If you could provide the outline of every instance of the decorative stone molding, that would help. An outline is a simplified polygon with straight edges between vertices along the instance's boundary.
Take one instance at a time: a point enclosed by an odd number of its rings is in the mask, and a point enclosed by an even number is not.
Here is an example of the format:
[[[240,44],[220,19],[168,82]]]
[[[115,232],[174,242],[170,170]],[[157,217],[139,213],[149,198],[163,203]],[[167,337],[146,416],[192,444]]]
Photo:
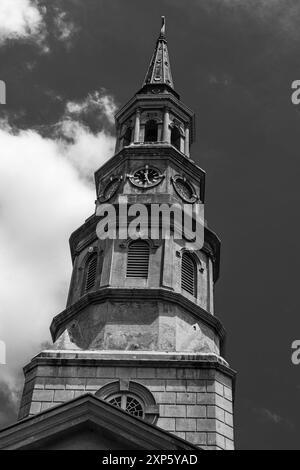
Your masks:
[[[123,180],[123,175],[119,174],[117,175],[111,175],[108,180],[104,183],[100,183],[101,187],[103,184],[103,188],[100,192],[99,190],[98,198],[96,202],[97,203],[101,203],[99,204],[106,202],[112,198],[118,190]]]
[[[148,243],[152,252],[156,251],[157,249],[160,245],[161,244],[159,240],[155,240],[150,238],[143,238],[141,237],[136,240],[141,240],[142,240]],[[119,243],[119,247],[123,249],[128,249],[129,244],[135,240],[134,240],[130,238],[125,239],[127,240],[123,240]]]

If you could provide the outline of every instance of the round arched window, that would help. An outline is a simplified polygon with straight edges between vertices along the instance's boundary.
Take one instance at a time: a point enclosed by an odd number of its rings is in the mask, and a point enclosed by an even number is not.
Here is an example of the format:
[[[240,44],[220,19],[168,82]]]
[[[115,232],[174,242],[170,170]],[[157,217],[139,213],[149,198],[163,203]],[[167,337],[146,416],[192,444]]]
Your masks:
[[[124,394],[116,394],[111,396],[107,398],[108,403],[109,403],[120,408],[133,415],[140,418],[144,418],[144,409],[141,403],[134,395],[126,393],[122,393]]]
[[[115,381],[102,386],[96,393],[97,397],[111,404],[120,408],[134,416],[144,419],[152,424],[156,422],[159,414],[159,409],[151,392],[141,384],[131,381],[127,385],[123,384],[121,390],[120,381]]]

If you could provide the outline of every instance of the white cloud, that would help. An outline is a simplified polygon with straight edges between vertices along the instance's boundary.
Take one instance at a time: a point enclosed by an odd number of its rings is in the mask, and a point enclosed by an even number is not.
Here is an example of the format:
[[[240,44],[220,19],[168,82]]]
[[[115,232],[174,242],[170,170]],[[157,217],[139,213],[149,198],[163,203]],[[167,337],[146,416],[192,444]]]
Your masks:
[[[230,11],[231,17],[231,21],[237,21],[238,22],[245,19],[245,13],[259,23],[265,25],[280,34],[281,40],[288,40],[296,38],[298,39],[300,34],[299,29],[300,11],[299,2],[288,2],[285,0],[200,0],[195,0],[195,3],[215,15],[220,11],[220,6],[225,6]]]
[[[35,0],[1,0],[0,5],[0,44],[9,39],[23,39],[43,34],[44,24],[42,15]]]
[[[68,48],[71,48],[73,36],[80,29],[74,22],[69,14],[60,7],[51,6],[51,9],[44,6],[40,6],[38,0],[0,0],[0,46],[5,44],[9,40],[34,40],[34,43],[39,46],[42,52],[47,53],[50,51],[49,42],[50,35],[62,43]],[[47,23],[46,19],[47,15],[52,16],[50,24],[52,29],[47,29]]]
[[[294,429],[294,424],[288,419],[287,418],[280,415],[278,413],[266,408],[254,408],[253,411],[256,415],[258,415],[261,421],[265,423],[270,423],[274,425],[280,425],[290,429]]]
[[[84,100],[80,101],[71,101],[67,103],[66,108],[67,114],[74,116],[78,116],[86,114],[90,112],[96,112],[98,115],[105,116],[111,124],[114,124],[114,115],[116,112],[117,108],[113,97],[107,93],[105,89],[101,89],[100,91],[96,91],[88,95]]]
[[[7,366],[0,366],[1,379],[14,391],[19,371],[33,355],[39,352],[41,342],[49,339],[49,327],[52,317],[64,309],[71,272],[71,263],[68,245],[68,237],[94,210],[95,191],[89,180],[93,173],[113,153],[114,138],[103,131],[93,134],[84,126],[70,118],[59,124],[62,133],[73,138],[67,141],[57,138],[44,138],[34,130],[18,131],[11,129],[5,121],[0,122],[0,267],[0,339],[6,341],[7,351]]]
[[[55,12],[53,20],[54,22],[55,29],[54,33],[57,39],[63,42],[68,49],[72,44],[71,40],[74,35],[78,30],[78,28],[66,12],[56,7],[54,10]]]
[[[275,424],[278,424],[282,422],[282,417],[276,413],[269,410],[265,408],[263,408],[259,410],[259,414],[267,421],[270,421]]]
[[[61,142],[61,151],[65,156],[78,170],[83,177],[91,177],[91,168],[96,169],[99,164],[99,149],[101,149],[102,161],[104,161],[112,155],[114,147],[114,141],[111,136],[103,131],[95,135],[89,131],[86,127],[75,121],[71,120],[65,120],[60,123],[60,128],[64,135],[65,136],[73,139],[73,145],[69,145]]]

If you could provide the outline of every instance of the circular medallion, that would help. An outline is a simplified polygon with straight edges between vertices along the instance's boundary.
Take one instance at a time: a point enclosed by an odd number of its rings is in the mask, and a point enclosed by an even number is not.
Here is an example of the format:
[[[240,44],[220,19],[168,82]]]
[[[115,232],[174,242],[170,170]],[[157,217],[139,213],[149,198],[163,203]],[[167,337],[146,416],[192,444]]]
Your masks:
[[[104,188],[102,192],[99,192],[99,198],[100,202],[105,202],[109,200],[117,191],[119,187],[122,180],[122,177],[111,177],[109,181]]]
[[[198,198],[196,194],[195,190],[192,184],[184,177],[178,176],[176,176],[171,179],[176,192],[184,201],[188,203],[192,203],[196,202]]]
[[[137,187],[146,189],[157,185],[161,182],[164,177],[157,169],[150,167],[147,164],[146,166],[140,169],[135,171],[132,175],[128,175],[130,182]]]

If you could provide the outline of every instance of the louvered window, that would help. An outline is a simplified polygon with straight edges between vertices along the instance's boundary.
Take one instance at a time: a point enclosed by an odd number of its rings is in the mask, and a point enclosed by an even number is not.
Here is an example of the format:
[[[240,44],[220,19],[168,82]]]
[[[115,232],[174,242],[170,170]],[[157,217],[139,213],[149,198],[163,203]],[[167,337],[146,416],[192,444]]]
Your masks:
[[[181,288],[195,297],[197,292],[196,285],[196,276],[197,278],[196,271],[196,265],[194,261],[190,255],[186,253],[183,253],[182,257],[181,276]]]
[[[85,286],[85,292],[87,292],[92,289],[95,285],[96,280],[97,262],[97,255],[95,254],[88,260],[86,269]]]
[[[132,278],[148,278],[149,256],[149,246],[147,242],[140,240],[136,240],[138,241],[131,242],[128,248],[127,271],[126,276]]]

